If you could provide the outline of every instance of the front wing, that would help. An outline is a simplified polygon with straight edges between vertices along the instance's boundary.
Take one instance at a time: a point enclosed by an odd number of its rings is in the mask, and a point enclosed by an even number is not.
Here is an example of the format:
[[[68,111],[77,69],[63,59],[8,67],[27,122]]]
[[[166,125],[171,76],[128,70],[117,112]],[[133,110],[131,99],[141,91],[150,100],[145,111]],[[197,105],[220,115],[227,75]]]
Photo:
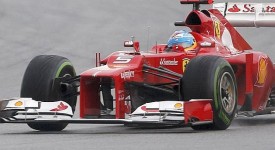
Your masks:
[[[128,118],[122,119],[77,119],[73,118],[73,113],[70,105],[63,101],[51,102],[44,102],[36,101],[30,98],[19,98],[17,99],[12,99],[8,100],[0,101],[0,123],[65,123],[88,124],[120,124],[131,125],[154,126],[190,126],[202,124],[209,124],[213,123],[213,114],[211,104],[211,100],[191,100],[187,102],[175,101],[167,101],[147,103],[141,106],[137,109],[131,114],[126,117]]]

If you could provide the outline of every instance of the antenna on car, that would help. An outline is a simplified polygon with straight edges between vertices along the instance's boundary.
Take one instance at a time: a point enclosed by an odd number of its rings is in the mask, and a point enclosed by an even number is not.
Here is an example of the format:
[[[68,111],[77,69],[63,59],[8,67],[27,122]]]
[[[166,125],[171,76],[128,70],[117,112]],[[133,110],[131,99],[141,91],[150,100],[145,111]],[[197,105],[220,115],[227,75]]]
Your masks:
[[[147,27],[147,53],[149,51],[149,47],[150,35],[150,28],[152,27],[148,26]]]
[[[157,45],[158,47],[158,42],[156,40],[156,55],[158,52],[158,48]]]
[[[131,36],[131,41],[134,42],[135,42],[135,36]]]

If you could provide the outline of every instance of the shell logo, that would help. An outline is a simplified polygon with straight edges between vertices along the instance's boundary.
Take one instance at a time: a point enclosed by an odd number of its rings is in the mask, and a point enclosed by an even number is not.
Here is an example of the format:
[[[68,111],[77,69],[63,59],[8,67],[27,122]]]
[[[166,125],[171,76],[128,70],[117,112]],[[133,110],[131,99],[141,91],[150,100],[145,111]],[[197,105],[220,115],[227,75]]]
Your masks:
[[[257,80],[255,84],[255,86],[259,86],[260,87],[264,85],[266,79],[267,73],[267,67],[268,63],[267,62],[267,58],[261,57],[259,58],[258,69]]]
[[[14,105],[18,107],[22,106],[23,104],[23,102],[21,101],[17,101]]]
[[[179,109],[183,107],[183,104],[181,103],[176,103],[174,106],[174,108]]]

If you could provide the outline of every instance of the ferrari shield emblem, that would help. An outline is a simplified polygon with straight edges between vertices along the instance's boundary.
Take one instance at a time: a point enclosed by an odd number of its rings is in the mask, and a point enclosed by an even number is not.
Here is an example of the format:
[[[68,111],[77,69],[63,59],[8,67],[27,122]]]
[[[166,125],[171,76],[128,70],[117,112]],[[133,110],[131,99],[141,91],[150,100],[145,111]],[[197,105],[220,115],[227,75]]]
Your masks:
[[[221,37],[221,33],[220,22],[218,21],[214,21],[214,29],[215,35],[219,40]]]
[[[186,68],[188,63],[189,63],[190,59],[188,58],[184,58],[182,62],[183,72],[184,72]]]
[[[257,80],[255,84],[255,86],[259,86],[260,87],[264,85],[266,79],[267,73],[267,63],[268,65],[267,60],[267,58],[261,57],[259,58],[258,69]]]

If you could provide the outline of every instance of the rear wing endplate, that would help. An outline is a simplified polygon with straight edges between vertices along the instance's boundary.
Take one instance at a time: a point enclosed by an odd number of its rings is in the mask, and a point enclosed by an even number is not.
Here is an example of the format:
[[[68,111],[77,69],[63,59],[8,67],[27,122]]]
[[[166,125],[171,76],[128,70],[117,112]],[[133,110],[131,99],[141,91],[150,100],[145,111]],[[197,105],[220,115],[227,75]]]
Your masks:
[[[213,4],[213,9],[218,9],[233,26],[238,27],[275,27],[275,3],[235,3],[230,2],[226,3],[219,3]]]

